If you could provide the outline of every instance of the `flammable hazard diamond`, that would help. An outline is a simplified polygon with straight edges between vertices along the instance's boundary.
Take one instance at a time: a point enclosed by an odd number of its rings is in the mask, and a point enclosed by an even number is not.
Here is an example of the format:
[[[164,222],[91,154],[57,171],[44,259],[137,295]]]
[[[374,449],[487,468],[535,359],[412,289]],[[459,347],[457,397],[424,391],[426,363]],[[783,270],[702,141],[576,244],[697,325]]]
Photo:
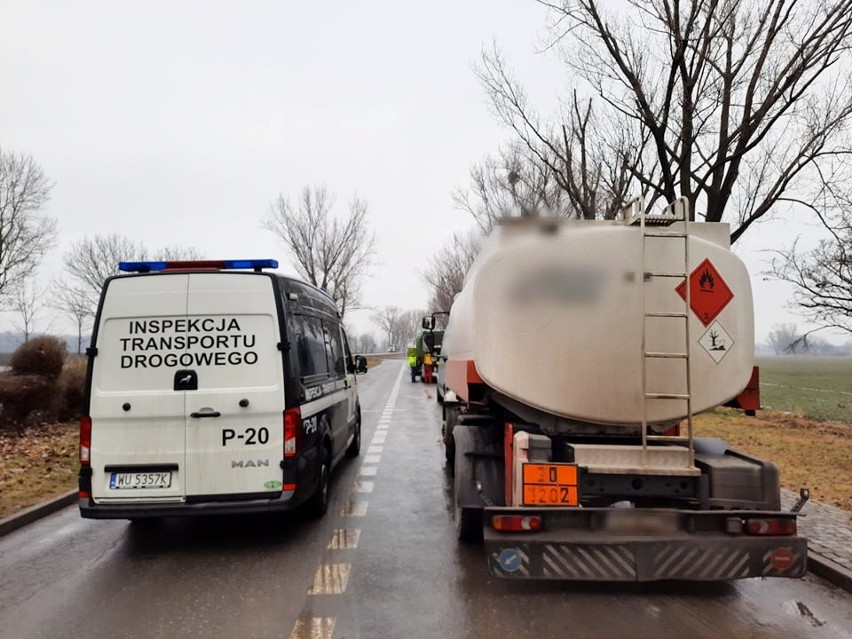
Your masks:
[[[690,287],[690,307],[705,327],[709,325],[715,319],[735,296],[709,259],[705,259],[690,275],[689,279]],[[686,296],[686,282],[682,282],[676,289],[677,293],[685,300]]]

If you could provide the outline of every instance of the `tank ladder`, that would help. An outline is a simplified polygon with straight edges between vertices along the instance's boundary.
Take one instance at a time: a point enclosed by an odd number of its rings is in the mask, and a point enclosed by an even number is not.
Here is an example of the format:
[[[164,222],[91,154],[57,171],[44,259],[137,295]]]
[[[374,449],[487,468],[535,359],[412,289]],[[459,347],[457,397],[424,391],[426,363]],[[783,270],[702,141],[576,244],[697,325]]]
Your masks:
[[[647,465],[649,442],[663,442],[685,445],[688,450],[688,464],[683,470],[683,474],[692,475],[701,473],[695,466],[690,357],[691,349],[689,314],[691,303],[689,279],[689,202],[684,196],[671,203],[659,214],[646,214],[643,201],[639,199],[630,203],[631,213],[629,224],[640,227],[642,238],[642,252],[643,282],[642,297],[643,319],[641,341],[642,364],[641,369],[641,383],[643,402],[641,435],[642,439],[643,465]],[[648,400],[670,400],[686,402],[686,434],[672,435],[657,435],[648,433]],[[648,392],[647,362],[653,359],[682,359],[685,367],[685,392]],[[648,310],[645,284],[659,277],[679,279],[685,282],[684,308],[683,312]],[[683,270],[654,272],[645,270],[648,238],[666,238],[672,241],[682,242],[683,252]],[[648,351],[646,345],[648,324],[660,319],[682,319],[684,326],[684,348],[677,352]],[[681,230],[668,229],[676,222],[682,223]]]

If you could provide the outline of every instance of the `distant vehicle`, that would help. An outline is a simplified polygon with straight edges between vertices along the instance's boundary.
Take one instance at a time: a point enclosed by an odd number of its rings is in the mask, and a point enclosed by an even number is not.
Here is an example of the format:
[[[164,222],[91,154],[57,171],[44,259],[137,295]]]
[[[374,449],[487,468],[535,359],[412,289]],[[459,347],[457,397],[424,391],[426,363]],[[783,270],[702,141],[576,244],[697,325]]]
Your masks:
[[[424,330],[417,334],[413,347],[408,348],[407,353],[410,370],[411,382],[415,382],[418,376],[425,383],[435,383],[444,332],[443,330],[435,330],[435,315],[446,314],[441,312],[423,318],[422,325]]]
[[[398,349],[396,345],[391,345],[387,347],[387,352],[397,352]]]
[[[688,200],[681,198],[660,214],[648,215],[641,199],[633,202],[620,219],[609,221],[539,219],[509,220],[497,226],[471,267],[451,309],[444,342],[444,439],[449,470],[453,475],[453,500],[457,538],[483,542],[490,573],[502,578],[619,581],[689,580],[720,581],[756,577],[802,577],[806,572],[807,540],[797,535],[797,514],[809,497],[805,488],[792,511],[782,511],[778,470],[773,464],[736,451],[719,439],[693,437],[693,415],[728,402],[752,386],[754,345],[753,304],[749,275],[742,261],[731,252],[728,224],[689,222]]]
[[[81,421],[80,446],[79,508],[84,518],[106,519],[278,511],[305,505],[314,515],[323,515],[328,508],[330,471],[346,456],[358,456],[361,443],[361,418],[354,364],[335,304],[326,294],[308,284],[261,270],[278,266],[274,260],[147,262],[122,263],[119,270],[132,274],[110,277],[104,284],[90,347],[84,416]]]

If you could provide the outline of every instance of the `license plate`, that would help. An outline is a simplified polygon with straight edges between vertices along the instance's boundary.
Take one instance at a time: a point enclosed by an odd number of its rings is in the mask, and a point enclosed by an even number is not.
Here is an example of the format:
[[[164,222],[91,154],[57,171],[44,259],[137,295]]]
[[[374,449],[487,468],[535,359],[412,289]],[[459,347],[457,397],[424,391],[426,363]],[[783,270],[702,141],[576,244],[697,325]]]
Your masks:
[[[117,490],[128,489],[162,489],[171,487],[172,472],[134,472],[126,473],[112,472],[110,478],[109,488]]]
[[[575,507],[579,505],[578,480],[577,466],[572,464],[542,464],[528,463],[523,465],[523,506],[568,506]]]

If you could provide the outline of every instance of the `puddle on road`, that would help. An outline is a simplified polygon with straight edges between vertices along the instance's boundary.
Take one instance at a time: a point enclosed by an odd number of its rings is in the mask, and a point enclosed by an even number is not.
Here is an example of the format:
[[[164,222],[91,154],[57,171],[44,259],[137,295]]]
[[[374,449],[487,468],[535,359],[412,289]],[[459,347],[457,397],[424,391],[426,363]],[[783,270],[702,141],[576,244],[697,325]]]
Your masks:
[[[800,601],[791,601],[787,603],[788,610],[793,614],[801,617],[807,620],[813,627],[820,627],[825,625],[825,622],[818,619],[808,606],[804,603]]]

